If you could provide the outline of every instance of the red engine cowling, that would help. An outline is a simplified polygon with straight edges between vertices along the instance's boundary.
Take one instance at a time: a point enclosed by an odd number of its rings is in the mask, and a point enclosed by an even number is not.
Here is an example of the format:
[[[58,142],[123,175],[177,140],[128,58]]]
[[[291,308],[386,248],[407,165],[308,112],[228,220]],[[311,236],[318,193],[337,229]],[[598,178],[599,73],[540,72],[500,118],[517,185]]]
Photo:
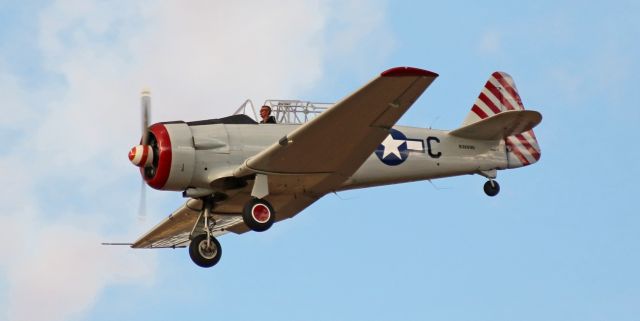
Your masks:
[[[171,122],[167,123],[158,123],[149,127],[148,145],[153,149],[153,159],[150,166],[140,167],[141,174],[149,186],[159,190],[172,190],[176,191],[185,190],[191,183],[195,166],[195,149],[193,145],[193,137],[189,126],[183,122]]]

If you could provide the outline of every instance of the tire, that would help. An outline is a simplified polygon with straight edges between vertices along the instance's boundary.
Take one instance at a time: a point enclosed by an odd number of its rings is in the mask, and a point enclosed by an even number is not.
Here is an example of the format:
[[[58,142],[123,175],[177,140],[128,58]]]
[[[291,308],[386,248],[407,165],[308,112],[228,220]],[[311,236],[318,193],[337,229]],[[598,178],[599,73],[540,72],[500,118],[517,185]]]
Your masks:
[[[495,181],[487,181],[484,185],[484,190],[485,194],[491,197],[495,196],[499,193],[500,189],[500,187],[497,181],[493,180]]]
[[[258,232],[262,232],[268,230],[272,226],[275,221],[275,212],[272,207],[270,203],[263,199],[252,198],[244,207],[242,216],[245,224],[252,230]]]
[[[213,266],[217,264],[221,257],[222,252],[220,244],[212,235],[211,239],[211,243],[212,251],[206,251],[206,243],[207,239],[206,234],[202,234],[193,238],[189,246],[189,254],[193,262],[197,265],[204,268],[208,268]]]

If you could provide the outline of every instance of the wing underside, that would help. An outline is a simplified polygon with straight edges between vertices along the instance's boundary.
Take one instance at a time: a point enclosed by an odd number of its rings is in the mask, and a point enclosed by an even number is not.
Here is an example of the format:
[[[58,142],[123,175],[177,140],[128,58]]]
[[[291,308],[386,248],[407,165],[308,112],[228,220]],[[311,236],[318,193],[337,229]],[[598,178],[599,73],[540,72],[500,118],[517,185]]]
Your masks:
[[[171,248],[187,246],[190,241],[191,232],[195,229],[201,232],[203,223],[199,222],[197,227],[195,223],[199,220],[202,204],[201,200],[191,199],[184,204],[144,235],[134,242],[132,248]],[[217,223],[213,233],[215,237],[226,233],[228,228],[238,224],[242,224],[242,220],[240,216],[226,215],[214,215]]]
[[[189,199],[180,207],[148,232],[133,243],[132,248],[169,248],[184,247],[189,244],[191,237],[202,233],[204,226],[200,215],[202,211],[202,201],[195,199]],[[231,232],[241,234],[250,230],[243,222],[241,215],[242,208],[251,197],[250,186],[236,192],[232,196],[216,205],[212,214],[216,223],[212,230],[215,237]],[[280,193],[265,197],[273,206],[277,214],[278,222],[292,217],[317,200],[319,197],[296,193],[292,194],[284,194]],[[274,184],[279,182],[274,180]]]

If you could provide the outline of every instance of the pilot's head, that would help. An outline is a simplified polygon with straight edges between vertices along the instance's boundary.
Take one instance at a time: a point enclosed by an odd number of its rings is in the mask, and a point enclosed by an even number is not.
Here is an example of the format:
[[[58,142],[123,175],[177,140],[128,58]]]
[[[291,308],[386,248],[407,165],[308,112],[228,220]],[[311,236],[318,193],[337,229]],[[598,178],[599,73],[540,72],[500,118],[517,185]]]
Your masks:
[[[262,119],[265,119],[269,117],[271,113],[271,107],[265,105],[261,107],[260,111],[260,115]]]

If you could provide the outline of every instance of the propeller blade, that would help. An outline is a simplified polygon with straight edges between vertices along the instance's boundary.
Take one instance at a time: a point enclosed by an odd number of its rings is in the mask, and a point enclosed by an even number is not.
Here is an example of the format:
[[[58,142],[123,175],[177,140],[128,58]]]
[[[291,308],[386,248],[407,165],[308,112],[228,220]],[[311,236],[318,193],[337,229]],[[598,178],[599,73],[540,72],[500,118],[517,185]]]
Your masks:
[[[142,145],[148,145],[148,133],[149,119],[151,100],[150,93],[149,89],[144,89],[141,94],[141,99],[142,121]]]
[[[146,147],[148,144],[148,130],[149,124],[151,103],[150,90],[145,88],[141,93],[142,131],[142,145]],[[146,219],[146,183],[143,177],[141,181],[140,200],[138,218],[139,222],[144,223]]]
[[[146,185],[144,180],[142,180],[141,188],[140,193],[140,200],[138,216],[138,221],[142,223],[146,221]]]

